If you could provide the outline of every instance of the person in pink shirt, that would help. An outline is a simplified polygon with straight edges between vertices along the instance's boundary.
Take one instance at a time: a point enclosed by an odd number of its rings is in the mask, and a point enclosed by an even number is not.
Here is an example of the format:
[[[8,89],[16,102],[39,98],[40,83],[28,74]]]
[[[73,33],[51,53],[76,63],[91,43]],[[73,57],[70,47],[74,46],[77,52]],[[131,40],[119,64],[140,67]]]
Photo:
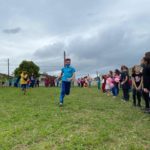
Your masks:
[[[119,92],[119,88],[120,76],[120,71],[117,69],[116,69],[113,76],[113,81],[114,87],[113,85],[112,92],[114,97],[118,96]]]
[[[114,87],[113,80],[110,73],[109,73],[106,80],[106,84],[105,88],[107,93],[107,96],[110,96],[112,88]]]

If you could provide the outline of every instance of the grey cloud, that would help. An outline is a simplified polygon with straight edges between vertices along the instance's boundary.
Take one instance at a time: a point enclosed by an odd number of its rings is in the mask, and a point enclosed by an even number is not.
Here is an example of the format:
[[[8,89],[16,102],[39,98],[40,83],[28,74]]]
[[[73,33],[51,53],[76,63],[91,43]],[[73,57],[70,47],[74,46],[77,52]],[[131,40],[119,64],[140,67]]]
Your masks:
[[[66,0],[61,1],[59,0],[53,1],[55,0],[44,0],[34,1],[36,0],[30,1],[31,0],[22,1],[14,0],[13,2],[9,0],[5,0],[0,8],[2,8],[8,18],[13,18],[10,20],[11,24],[14,20],[16,21],[20,21],[20,19],[23,24],[28,24],[34,22],[41,25],[42,26],[48,30],[46,31],[52,35],[58,34],[58,35],[74,33],[78,31],[84,30],[92,25],[94,20],[100,20],[99,15],[103,17],[103,11],[108,9],[114,5],[116,4],[117,0],[112,4],[112,3],[108,3],[104,0],[93,0],[95,1],[87,0],[78,0],[74,1]],[[8,8],[10,12],[7,12],[7,9],[3,9],[4,8]],[[26,18],[28,18],[28,23],[26,22]],[[5,18],[2,19],[5,20]]]
[[[65,46],[65,44],[60,42],[52,44],[51,44],[39,49],[34,52],[33,56],[33,60],[40,66],[41,70],[41,72],[48,72],[59,71],[63,66],[63,54]]]
[[[65,45],[64,44],[59,42],[60,43],[49,44],[51,45],[46,46],[35,51],[35,54],[34,52],[33,57],[37,58],[41,59],[39,58],[43,59],[47,58],[51,59],[59,57],[63,52]]]
[[[19,27],[11,29],[4,29],[3,32],[7,34],[16,34],[20,32],[21,32],[21,28]]]
[[[60,69],[63,63],[63,51],[66,50],[67,56],[72,58],[72,62],[80,74],[92,73],[96,71],[106,71],[112,68],[120,67],[120,65],[125,64],[129,66],[139,62],[144,53],[149,50],[150,44],[150,31],[149,27],[150,21],[150,13],[148,0],[129,0],[123,1],[115,0],[93,0],[95,1],[87,0],[78,0],[74,1],[66,0],[37,0],[39,1],[31,0],[22,1],[16,0],[5,0],[0,7],[0,13],[1,23],[0,28],[4,29],[4,27],[11,28],[3,30],[4,33],[11,34],[22,33],[18,38],[26,44],[28,40],[34,41],[31,44],[31,53],[33,53],[33,59],[38,62],[42,69],[47,71],[51,70],[55,71]],[[20,50],[20,47],[15,46],[15,42],[18,46],[18,39],[11,36],[3,35],[0,38],[6,40],[7,42],[0,40],[1,41],[0,45],[5,45],[2,47],[9,47],[7,43],[12,40],[14,40],[14,53]],[[57,39],[49,42],[55,44],[48,44],[47,46],[43,46],[47,42],[48,36],[51,39]],[[22,28],[17,28],[11,29],[12,25],[14,27],[18,26],[23,28],[25,32],[21,32]],[[34,47],[38,42],[39,46]],[[24,46],[24,51],[28,47]],[[66,39],[68,39],[66,46]],[[11,46],[10,47],[10,51],[12,51]],[[89,34],[89,37],[85,36]],[[33,45],[33,52],[32,50]]]
[[[53,45],[49,45],[49,46],[40,50],[36,51],[35,55],[39,54],[38,55],[43,57],[43,59],[49,57],[54,59],[59,57],[62,58],[63,51],[59,51],[61,50],[65,47],[66,47],[67,51],[67,56],[71,57],[73,65],[78,69],[76,70],[82,74],[91,73],[95,73],[96,71],[105,72],[109,69],[112,68],[112,69],[119,68],[123,64],[127,65],[130,67],[140,62],[140,60],[144,54],[148,49],[150,45],[148,41],[150,40],[150,35],[145,41],[145,36],[141,36],[141,34],[137,35],[130,27],[120,24],[115,26],[107,28],[102,32],[99,31],[98,34],[86,39],[81,36],[75,38],[71,41],[70,42],[68,46],[64,44],[57,43]],[[62,62],[57,61],[60,63]]]

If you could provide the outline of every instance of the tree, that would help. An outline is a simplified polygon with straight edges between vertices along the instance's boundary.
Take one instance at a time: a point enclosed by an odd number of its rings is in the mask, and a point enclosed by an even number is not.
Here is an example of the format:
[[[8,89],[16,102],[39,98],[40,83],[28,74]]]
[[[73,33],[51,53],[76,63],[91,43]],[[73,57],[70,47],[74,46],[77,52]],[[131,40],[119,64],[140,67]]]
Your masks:
[[[34,62],[30,61],[24,61],[26,60],[22,61],[22,63],[18,66],[20,67],[16,68],[14,72],[15,76],[19,76],[20,75],[22,71],[27,71],[28,75],[31,76],[33,72],[35,76],[38,77],[39,75],[39,70],[40,70],[39,66],[37,66]]]

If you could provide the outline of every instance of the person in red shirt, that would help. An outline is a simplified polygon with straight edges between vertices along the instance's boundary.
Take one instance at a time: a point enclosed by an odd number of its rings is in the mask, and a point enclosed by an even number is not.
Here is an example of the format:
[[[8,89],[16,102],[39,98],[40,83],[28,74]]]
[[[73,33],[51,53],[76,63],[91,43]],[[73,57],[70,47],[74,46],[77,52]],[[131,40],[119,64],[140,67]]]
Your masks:
[[[105,87],[106,85],[106,78],[107,78],[104,74],[102,77],[102,90],[104,94],[106,91]]]

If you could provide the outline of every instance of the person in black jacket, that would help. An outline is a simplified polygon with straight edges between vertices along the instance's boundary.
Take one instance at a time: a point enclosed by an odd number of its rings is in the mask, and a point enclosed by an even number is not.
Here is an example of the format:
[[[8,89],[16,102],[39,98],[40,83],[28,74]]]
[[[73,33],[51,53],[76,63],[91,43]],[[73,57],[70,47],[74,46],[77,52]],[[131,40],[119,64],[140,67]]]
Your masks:
[[[121,65],[121,77],[120,81],[123,92],[123,96],[122,100],[126,101],[124,102],[129,101],[129,91],[130,87],[129,80],[129,76],[128,67],[127,67],[123,65],[122,67]]]
[[[145,112],[150,113],[150,52],[147,52],[145,55],[145,56],[142,61],[143,71],[143,97],[145,101],[145,110],[146,108]]]

